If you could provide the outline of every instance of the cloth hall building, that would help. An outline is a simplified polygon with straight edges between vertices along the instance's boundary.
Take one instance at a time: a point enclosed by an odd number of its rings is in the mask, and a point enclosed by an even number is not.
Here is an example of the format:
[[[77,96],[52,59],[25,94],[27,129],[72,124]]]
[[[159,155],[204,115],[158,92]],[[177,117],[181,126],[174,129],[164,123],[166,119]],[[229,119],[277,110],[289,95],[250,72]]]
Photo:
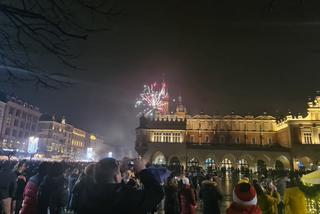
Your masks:
[[[243,116],[233,114],[224,116],[200,114],[192,116],[187,114],[186,108],[184,107],[180,98],[175,113],[171,114],[156,114],[151,117],[141,116],[139,126],[136,130],[136,151],[146,160],[155,164],[174,166],[183,166],[183,168],[202,167],[203,169],[214,168],[248,168],[254,171],[261,169],[271,168],[282,169],[313,169],[319,167],[320,163],[320,96],[318,96],[312,101],[308,102],[307,116],[294,116],[290,114],[285,117],[281,120],[277,120],[275,117],[265,114],[258,116],[247,115]]]

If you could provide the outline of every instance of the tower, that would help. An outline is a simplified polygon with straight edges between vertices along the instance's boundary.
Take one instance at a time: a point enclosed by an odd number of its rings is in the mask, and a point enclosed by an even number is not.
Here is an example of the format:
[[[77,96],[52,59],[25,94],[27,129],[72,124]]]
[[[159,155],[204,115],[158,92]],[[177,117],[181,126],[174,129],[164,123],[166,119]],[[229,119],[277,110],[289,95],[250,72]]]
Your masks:
[[[162,112],[160,112],[164,115],[170,114],[169,113],[169,95],[166,83],[165,82],[164,80],[162,83],[162,90],[164,90],[163,94],[164,93],[163,103]]]
[[[180,94],[178,98],[178,103],[176,107],[176,115],[178,116],[185,117],[187,112],[187,110],[185,106],[183,105],[182,101],[182,97]]]

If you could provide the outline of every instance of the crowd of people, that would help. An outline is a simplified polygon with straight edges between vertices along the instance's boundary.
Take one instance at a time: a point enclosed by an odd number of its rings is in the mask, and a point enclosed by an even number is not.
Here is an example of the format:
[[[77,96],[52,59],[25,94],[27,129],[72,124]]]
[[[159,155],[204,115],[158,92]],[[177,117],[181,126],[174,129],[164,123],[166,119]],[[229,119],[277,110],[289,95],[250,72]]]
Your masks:
[[[231,194],[232,202],[226,210],[226,214],[307,214],[306,199],[303,192],[299,188],[299,174],[282,171],[278,172],[270,171],[264,174],[259,174],[258,178],[253,178],[252,172],[241,173],[237,170],[229,171],[223,170],[206,173],[202,171],[177,173],[162,167],[149,165],[145,166],[142,160],[138,158],[133,160],[127,159],[120,161],[110,158],[105,158],[96,163],[54,162],[43,162],[22,160],[18,162],[10,161],[4,161],[0,163],[0,214],[60,214],[64,213],[85,214],[108,213],[139,213],[194,214],[198,213],[211,214],[221,214],[221,203],[226,195],[222,187],[222,180],[229,176],[234,187]]]

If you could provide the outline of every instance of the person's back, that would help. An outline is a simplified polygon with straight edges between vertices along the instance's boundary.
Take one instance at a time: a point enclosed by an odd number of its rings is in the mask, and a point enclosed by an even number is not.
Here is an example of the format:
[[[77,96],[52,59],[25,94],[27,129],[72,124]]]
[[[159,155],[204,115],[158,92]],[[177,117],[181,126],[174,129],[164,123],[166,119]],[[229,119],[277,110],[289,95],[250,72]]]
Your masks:
[[[306,198],[303,192],[297,186],[295,187],[291,187],[286,189],[284,193],[284,200],[285,210],[285,214],[307,214],[307,211],[306,206],[307,208],[306,202]]]
[[[202,182],[200,192],[200,199],[204,200],[203,201],[203,213],[206,214],[213,213],[218,214],[220,213],[219,202],[222,198],[222,194],[220,192],[218,188],[217,183],[209,180],[206,180]]]
[[[187,178],[182,178],[183,187],[179,193],[180,209],[180,213],[183,214],[191,214],[196,213],[196,202],[195,193],[189,183],[189,179]]]
[[[153,174],[151,173],[149,169],[145,169],[139,172],[139,177],[144,187],[143,189],[137,189],[128,185],[121,184],[119,178],[119,168],[115,160],[111,158],[106,158],[96,163],[95,177],[96,183],[92,183],[90,188],[88,188],[88,196],[91,200],[84,202],[86,203],[78,213],[83,214],[89,213],[94,214],[102,213],[119,214],[136,213],[143,214],[151,211],[163,198],[163,190],[160,184]]]
[[[172,181],[170,181],[165,188],[165,203],[164,205],[165,213],[172,214],[177,214],[179,213],[179,209],[178,192],[178,185],[176,184]]]
[[[45,177],[39,187],[38,193],[39,213],[42,214],[47,214],[48,207],[50,210],[50,214],[58,214],[62,212],[62,208],[66,205],[67,199],[67,182],[65,178],[63,176],[63,169],[62,164],[58,163],[53,163],[48,175]]]
[[[39,165],[38,169],[38,173],[30,178],[28,181],[23,194],[23,202],[22,207],[20,211],[20,214],[31,214],[38,213],[38,201],[37,197],[38,191],[39,186],[45,176],[46,175],[49,168],[49,163],[45,162],[44,162]]]
[[[11,203],[12,199],[14,196],[16,185],[16,178],[15,174],[8,169],[6,168],[4,168],[0,170],[0,204],[0,213],[2,213],[9,214],[11,210]]]

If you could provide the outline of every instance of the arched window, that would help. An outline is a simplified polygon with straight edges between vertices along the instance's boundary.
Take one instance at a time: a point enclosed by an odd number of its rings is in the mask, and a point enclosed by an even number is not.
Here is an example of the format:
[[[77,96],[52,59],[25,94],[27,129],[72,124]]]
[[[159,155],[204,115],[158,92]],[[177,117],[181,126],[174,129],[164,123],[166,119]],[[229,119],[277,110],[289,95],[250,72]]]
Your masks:
[[[221,163],[221,167],[225,167],[226,169],[230,169],[232,167],[232,163],[231,160],[228,159],[228,158],[224,158],[226,159],[223,159]]]

